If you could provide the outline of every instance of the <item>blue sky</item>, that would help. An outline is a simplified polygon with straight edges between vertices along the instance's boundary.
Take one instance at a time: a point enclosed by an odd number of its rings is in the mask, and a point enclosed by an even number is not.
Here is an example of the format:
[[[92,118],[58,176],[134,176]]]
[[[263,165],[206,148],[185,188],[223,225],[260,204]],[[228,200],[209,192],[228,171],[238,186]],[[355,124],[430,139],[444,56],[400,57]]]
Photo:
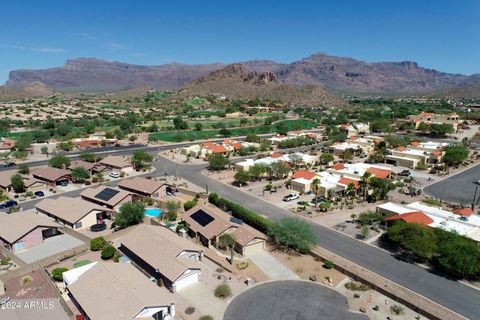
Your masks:
[[[0,84],[7,80],[9,70],[28,68],[43,68],[63,65],[68,58],[89,57],[140,64],[161,64],[173,61],[187,63],[233,62],[254,59],[269,59],[281,62],[291,62],[318,52],[351,57],[367,61],[396,61],[413,60],[424,66],[442,71],[469,74],[480,72],[480,0],[425,0],[379,1],[373,0],[297,1],[225,1],[180,1],[141,0],[93,1],[88,0],[76,1],[24,1],[4,0],[0,8]]]

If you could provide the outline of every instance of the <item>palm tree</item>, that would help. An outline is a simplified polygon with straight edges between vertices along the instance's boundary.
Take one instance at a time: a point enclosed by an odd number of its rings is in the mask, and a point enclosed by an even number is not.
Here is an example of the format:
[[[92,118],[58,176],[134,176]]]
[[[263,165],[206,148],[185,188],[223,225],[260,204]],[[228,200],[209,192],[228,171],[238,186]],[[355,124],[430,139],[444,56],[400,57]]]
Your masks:
[[[372,174],[369,172],[365,172],[362,177],[361,181],[359,183],[361,193],[362,192],[364,200],[366,199],[367,195],[369,180]]]
[[[351,197],[351,198],[355,196],[356,192],[355,185],[354,183],[350,183],[347,185],[346,192],[347,196]]]
[[[315,199],[315,207],[317,207],[318,201],[318,193],[319,189],[320,179],[316,178],[314,178],[311,184],[313,189],[314,189]]]

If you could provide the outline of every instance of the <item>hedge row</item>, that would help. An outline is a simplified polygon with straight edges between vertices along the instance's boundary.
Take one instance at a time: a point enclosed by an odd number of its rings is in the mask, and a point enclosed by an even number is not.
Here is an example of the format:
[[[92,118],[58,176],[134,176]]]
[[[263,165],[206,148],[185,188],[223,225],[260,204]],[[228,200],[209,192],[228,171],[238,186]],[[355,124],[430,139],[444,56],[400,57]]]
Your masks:
[[[209,202],[220,208],[231,212],[233,216],[241,220],[247,224],[260,231],[266,234],[269,230],[272,223],[271,221],[259,215],[254,212],[243,207],[231,201],[225,199],[219,196],[215,193],[211,193],[208,198]]]

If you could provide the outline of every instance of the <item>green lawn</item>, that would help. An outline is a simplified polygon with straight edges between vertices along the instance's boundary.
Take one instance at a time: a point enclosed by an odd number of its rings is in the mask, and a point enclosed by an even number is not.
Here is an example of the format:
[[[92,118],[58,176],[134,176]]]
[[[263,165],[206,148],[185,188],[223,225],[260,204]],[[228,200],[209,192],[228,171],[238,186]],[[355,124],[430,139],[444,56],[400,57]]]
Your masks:
[[[82,260],[74,263],[73,266],[73,268],[78,268],[86,265],[91,263],[93,262],[87,259],[86,260]]]
[[[289,131],[310,129],[315,127],[318,125],[315,121],[299,119],[300,120],[284,120],[276,123],[272,126],[259,125],[254,127],[234,128],[228,129],[232,136],[241,136],[249,134],[263,134],[277,131],[278,127],[284,127]],[[174,142],[189,141],[209,139],[220,137],[219,132],[221,130],[203,130],[199,131],[189,130],[190,131],[172,132],[159,132],[150,134],[149,139],[151,141],[159,141]]]

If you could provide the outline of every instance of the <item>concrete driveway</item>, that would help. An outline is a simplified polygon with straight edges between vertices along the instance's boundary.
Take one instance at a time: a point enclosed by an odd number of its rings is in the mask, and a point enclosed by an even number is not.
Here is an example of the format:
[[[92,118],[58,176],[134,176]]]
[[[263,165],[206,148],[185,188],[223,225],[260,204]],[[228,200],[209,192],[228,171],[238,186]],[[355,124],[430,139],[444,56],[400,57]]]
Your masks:
[[[18,257],[22,260],[27,263],[31,263],[39,260],[56,254],[83,244],[82,241],[72,236],[67,234],[62,235],[48,238],[41,244],[30,248],[15,254]]]
[[[248,256],[248,258],[252,260],[270,279],[275,280],[295,280],[299,278],[295,273],[271,255],[266,251],[260,251],[255,253]]]
[[[207,287],[203,283],[199,282],[177,291],[178,296],[179,295],[197,309],[201,314],[205,315],[209,315],[216,319],[221,319],[221,316],[225,307],[225,302],[214,296],[213,292],[209,291]]]
[[[339,319],[346,320],[368,320],[367,315],[349,312],[347,308],[347,301],[346,297],[328,287],[315,283],[303,281],[275,281],[254,286],[250,289],[245,291],[231,301],[224,315],[224,320],[250,320],[254,319],[269,320],[296,320],[300,319],[305,320],[335,320]]]

